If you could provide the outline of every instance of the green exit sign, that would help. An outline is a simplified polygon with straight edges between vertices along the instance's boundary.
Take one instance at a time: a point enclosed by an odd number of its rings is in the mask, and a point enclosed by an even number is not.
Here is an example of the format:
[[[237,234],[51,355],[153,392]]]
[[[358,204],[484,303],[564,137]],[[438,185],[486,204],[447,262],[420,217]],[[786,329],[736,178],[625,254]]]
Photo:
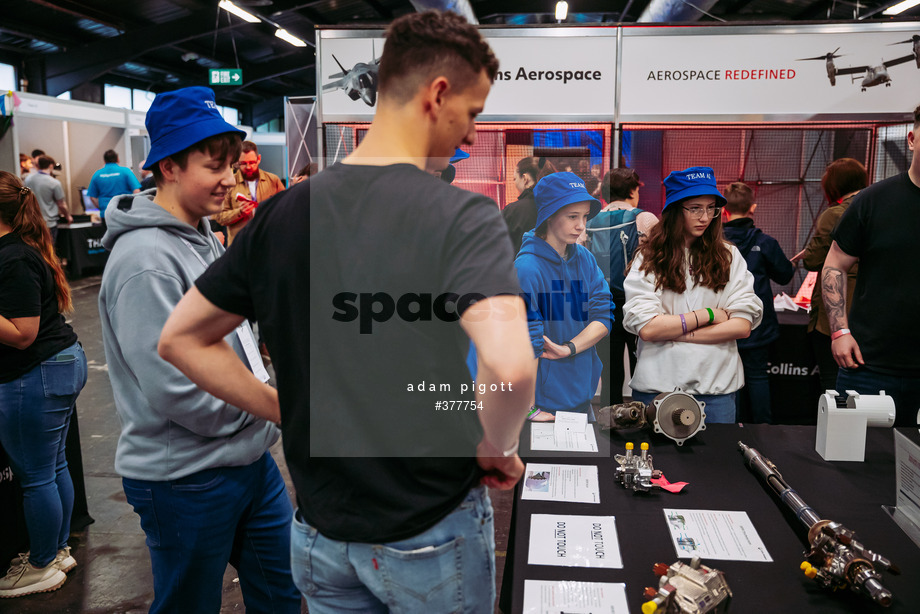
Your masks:
[[[208,71],[209,73],[209,85],[242,85],[242,69],[212,69]]]

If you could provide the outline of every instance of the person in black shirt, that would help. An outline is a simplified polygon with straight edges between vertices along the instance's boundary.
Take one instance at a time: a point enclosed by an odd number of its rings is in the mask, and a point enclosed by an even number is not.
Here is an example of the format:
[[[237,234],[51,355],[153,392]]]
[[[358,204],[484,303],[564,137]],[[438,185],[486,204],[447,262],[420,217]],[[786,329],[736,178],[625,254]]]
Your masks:
[[[768,366],[770,345],[779,337],[779,325],[773,304],[771,281],[784,285],[791,281],[795,273],[794,265],[784,254],[777,240],[754,225],[754,213],[757,208],[752,189],[742,182],[733,182],[723,190],[729,220],[723,224],[723,235],[738,248],[754,278],[754,290],[763,305],[763,318],[760,325],[752,331],[749,337],[736,340],[744,371],[744,387],[736,393],[736,402],[742,421],[772,424],[771,391],[768,373]]]
[[[490,611],[494,608],[494,541],[491,506],[484,486],[512,488],[524,470],[516,453],[519,433],[533,397],[536,367],[506,229],[494,201],[441,182],[427,171],[445,168],[456,147],[475,143],[475,123],[497,71],[497,60],[476,29],[454,13],[424,12],[399,18],[391,24],[380,65],[378,110],[361,146],[343,161],[268,200],[223,256],[195,284],[164,327],[159,352],[203,388],[239,407],[280,408],[285,455],[297,493],[298,510],[292,529],[292,571],[311,612]],[[278,393],[237,366],[220,339],[245,317],[259,320],[277,375]],[[477,379],[472,383],[464,362],[471,339],[478,353]]]
[[[513,177],[515,185],[519,192],[519,198],[514,202],[509,204],[501,211],[512,241],[513,251],[515,255],[519,252],[523,241],[523,235],[527,232],[534,229],[537,216],[537,208],[533,193],[533,188],[543,177],[556,172],[555,167],[543,158],[525,157],[517,163]]]
[[[895,401],[897,426],[917,424],[920,405],[920,328],[916,323],[916,310],[920,302],[920,270],[916,265],[916,246],[920,224],[920,105],[914,111],[914,125],[907,138],[912,157],[909,170],[860,190],[832,233],[833,241],[822,271],[822,292],[831,332],[833,355],[840,368],[837,380],[837,391],[854,390],[862,394],[877,395],[881,389]],[[849,316],[846,309],[847,273],[858,260],[859,270]]]
[[[74,491],[65,455],[65,442],[76,399],[87,378],[87,362],[76,335],[61,313],[73,310],[70,291],[34,193],[13,174],[0,170],[0,442],[7,453],[14,474],[19,477],[24,494],[24,511],[30,539],[30,552],[19,557],[0,581],[0,598],[20,596],[57,589],[67,580],[65,573],[77,565],[68,546]]]

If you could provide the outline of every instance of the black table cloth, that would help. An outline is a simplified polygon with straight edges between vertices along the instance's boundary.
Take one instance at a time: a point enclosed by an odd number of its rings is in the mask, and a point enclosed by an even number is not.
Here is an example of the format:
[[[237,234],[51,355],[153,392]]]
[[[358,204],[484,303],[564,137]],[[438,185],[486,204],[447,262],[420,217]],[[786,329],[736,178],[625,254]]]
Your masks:
[[[105,232],[105,225],[88,223],[62,224],[58,224],[58,235],[56,241],[56,250],[59,258],[67,260],[67,267],[71,276],[75,278],[82,276],[84,270],[93,269],[103,269],[109,253],[102,247],[101,240]]]
[[[920,551],[880,506],[895,504],[895,467],[892,429],[868,429],[865,463],[825,461],[815,452],[815,427],[808,426],[726,425],[715,424],[679,448],[671,440],[644,430],[598,432],[599,454],[546,452],[529,452],[529,425],[525,426],[521,450],[525,462],[598,465],[601,504],[584,504],[521,500],[521,483],[517,486],[500,604],[504,613],[522,612],[525,580],[571,580],[625,583],[630,612],[640,613],[644,587],[658,585],[651,568],[656,562],[671,564],[677,560],[662,508],[746,511],[772,557],[773,563],[706,560],[702,563],[724,571],[734,595],[730,611],[742,613],[920,612]],[[773,461],[787,482],[824,518],[843,523],[867,547],[888,558],[902,569],[900,577],[883,572],[884,584],[894,594],[892,607],[885,609],[850,591],[831,593],[823,590],[800,571],[807,530],[744,463],[736,445],[739,439]],[[624,568],[617,570],[527,565],[531,514],[614,515]],[[626,441],[649,442],[656,469],[660,469],[671,482],[685,481],[690,483],[680,495],[657,491],[647,495],[634,494],[614,481],[615,453],[623,453]],[[920,444],[917,429],[899,429]]]

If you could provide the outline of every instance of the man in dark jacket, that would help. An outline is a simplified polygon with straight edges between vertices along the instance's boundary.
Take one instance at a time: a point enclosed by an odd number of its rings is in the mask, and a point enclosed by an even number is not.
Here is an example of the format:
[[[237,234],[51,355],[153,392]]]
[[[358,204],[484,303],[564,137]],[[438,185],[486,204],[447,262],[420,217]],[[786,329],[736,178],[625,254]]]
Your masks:
[[[763,303],[763,319],[761,325],[752,331],[750,336],[737,342],[744,369],[745,385],[739,392],[738,407],[749,407],[753,423],[772,423],[771,398],[767,366],[769,355],[769,345],[779,337],[779,327],[773,304],[773,296],[770,280],[783,284],[790,283],[795,273],[794,265],[785,255],[775,239],[754,226],[753,215],[757,206],[753,201],[753,191],[744,183],[734,182],[724,190],[729,221],[724,224],[725,238],[735,244],[746,260],[748,269],[754,275],[754,291]],[[741,403],[746,396],[748,403]]]

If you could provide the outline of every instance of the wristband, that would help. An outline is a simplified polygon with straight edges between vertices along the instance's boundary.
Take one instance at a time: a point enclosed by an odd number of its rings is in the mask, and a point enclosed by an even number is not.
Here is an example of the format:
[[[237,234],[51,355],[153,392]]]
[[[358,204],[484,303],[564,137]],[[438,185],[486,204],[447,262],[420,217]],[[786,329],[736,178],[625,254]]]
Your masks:
[[[517,452],[519,448],[519,440],[515,442],[511,448],[504,450],[497,447],[484,437],[483,440],[489,450],[488,451],[492,456],[508,458],[514,456]]]
[[[696,324],[695,328],[699,328],[700,324],[699,325],[698,315],[697,315],[695,310],[692,312],[695,318]]]
[[[707,307],[708,308],[705,308],[708,313],[709,317],[709,324],[712,324],[714,321],[714,314],[712,309]]]
[[[563,344],[564,345],[570,349],[570,356],[574,356],[576,353],[576,347],[572,341],[568,341]]]
[[[837,339],[845,335],[851,334],[850,330],[846,328],[842,328],[832,333],[831,336],[832,341]]]
[[[684,314],[683,313],[679,314],[679,316],[681,321],[682,331],[684,335],[688,332],[687,325]]]

